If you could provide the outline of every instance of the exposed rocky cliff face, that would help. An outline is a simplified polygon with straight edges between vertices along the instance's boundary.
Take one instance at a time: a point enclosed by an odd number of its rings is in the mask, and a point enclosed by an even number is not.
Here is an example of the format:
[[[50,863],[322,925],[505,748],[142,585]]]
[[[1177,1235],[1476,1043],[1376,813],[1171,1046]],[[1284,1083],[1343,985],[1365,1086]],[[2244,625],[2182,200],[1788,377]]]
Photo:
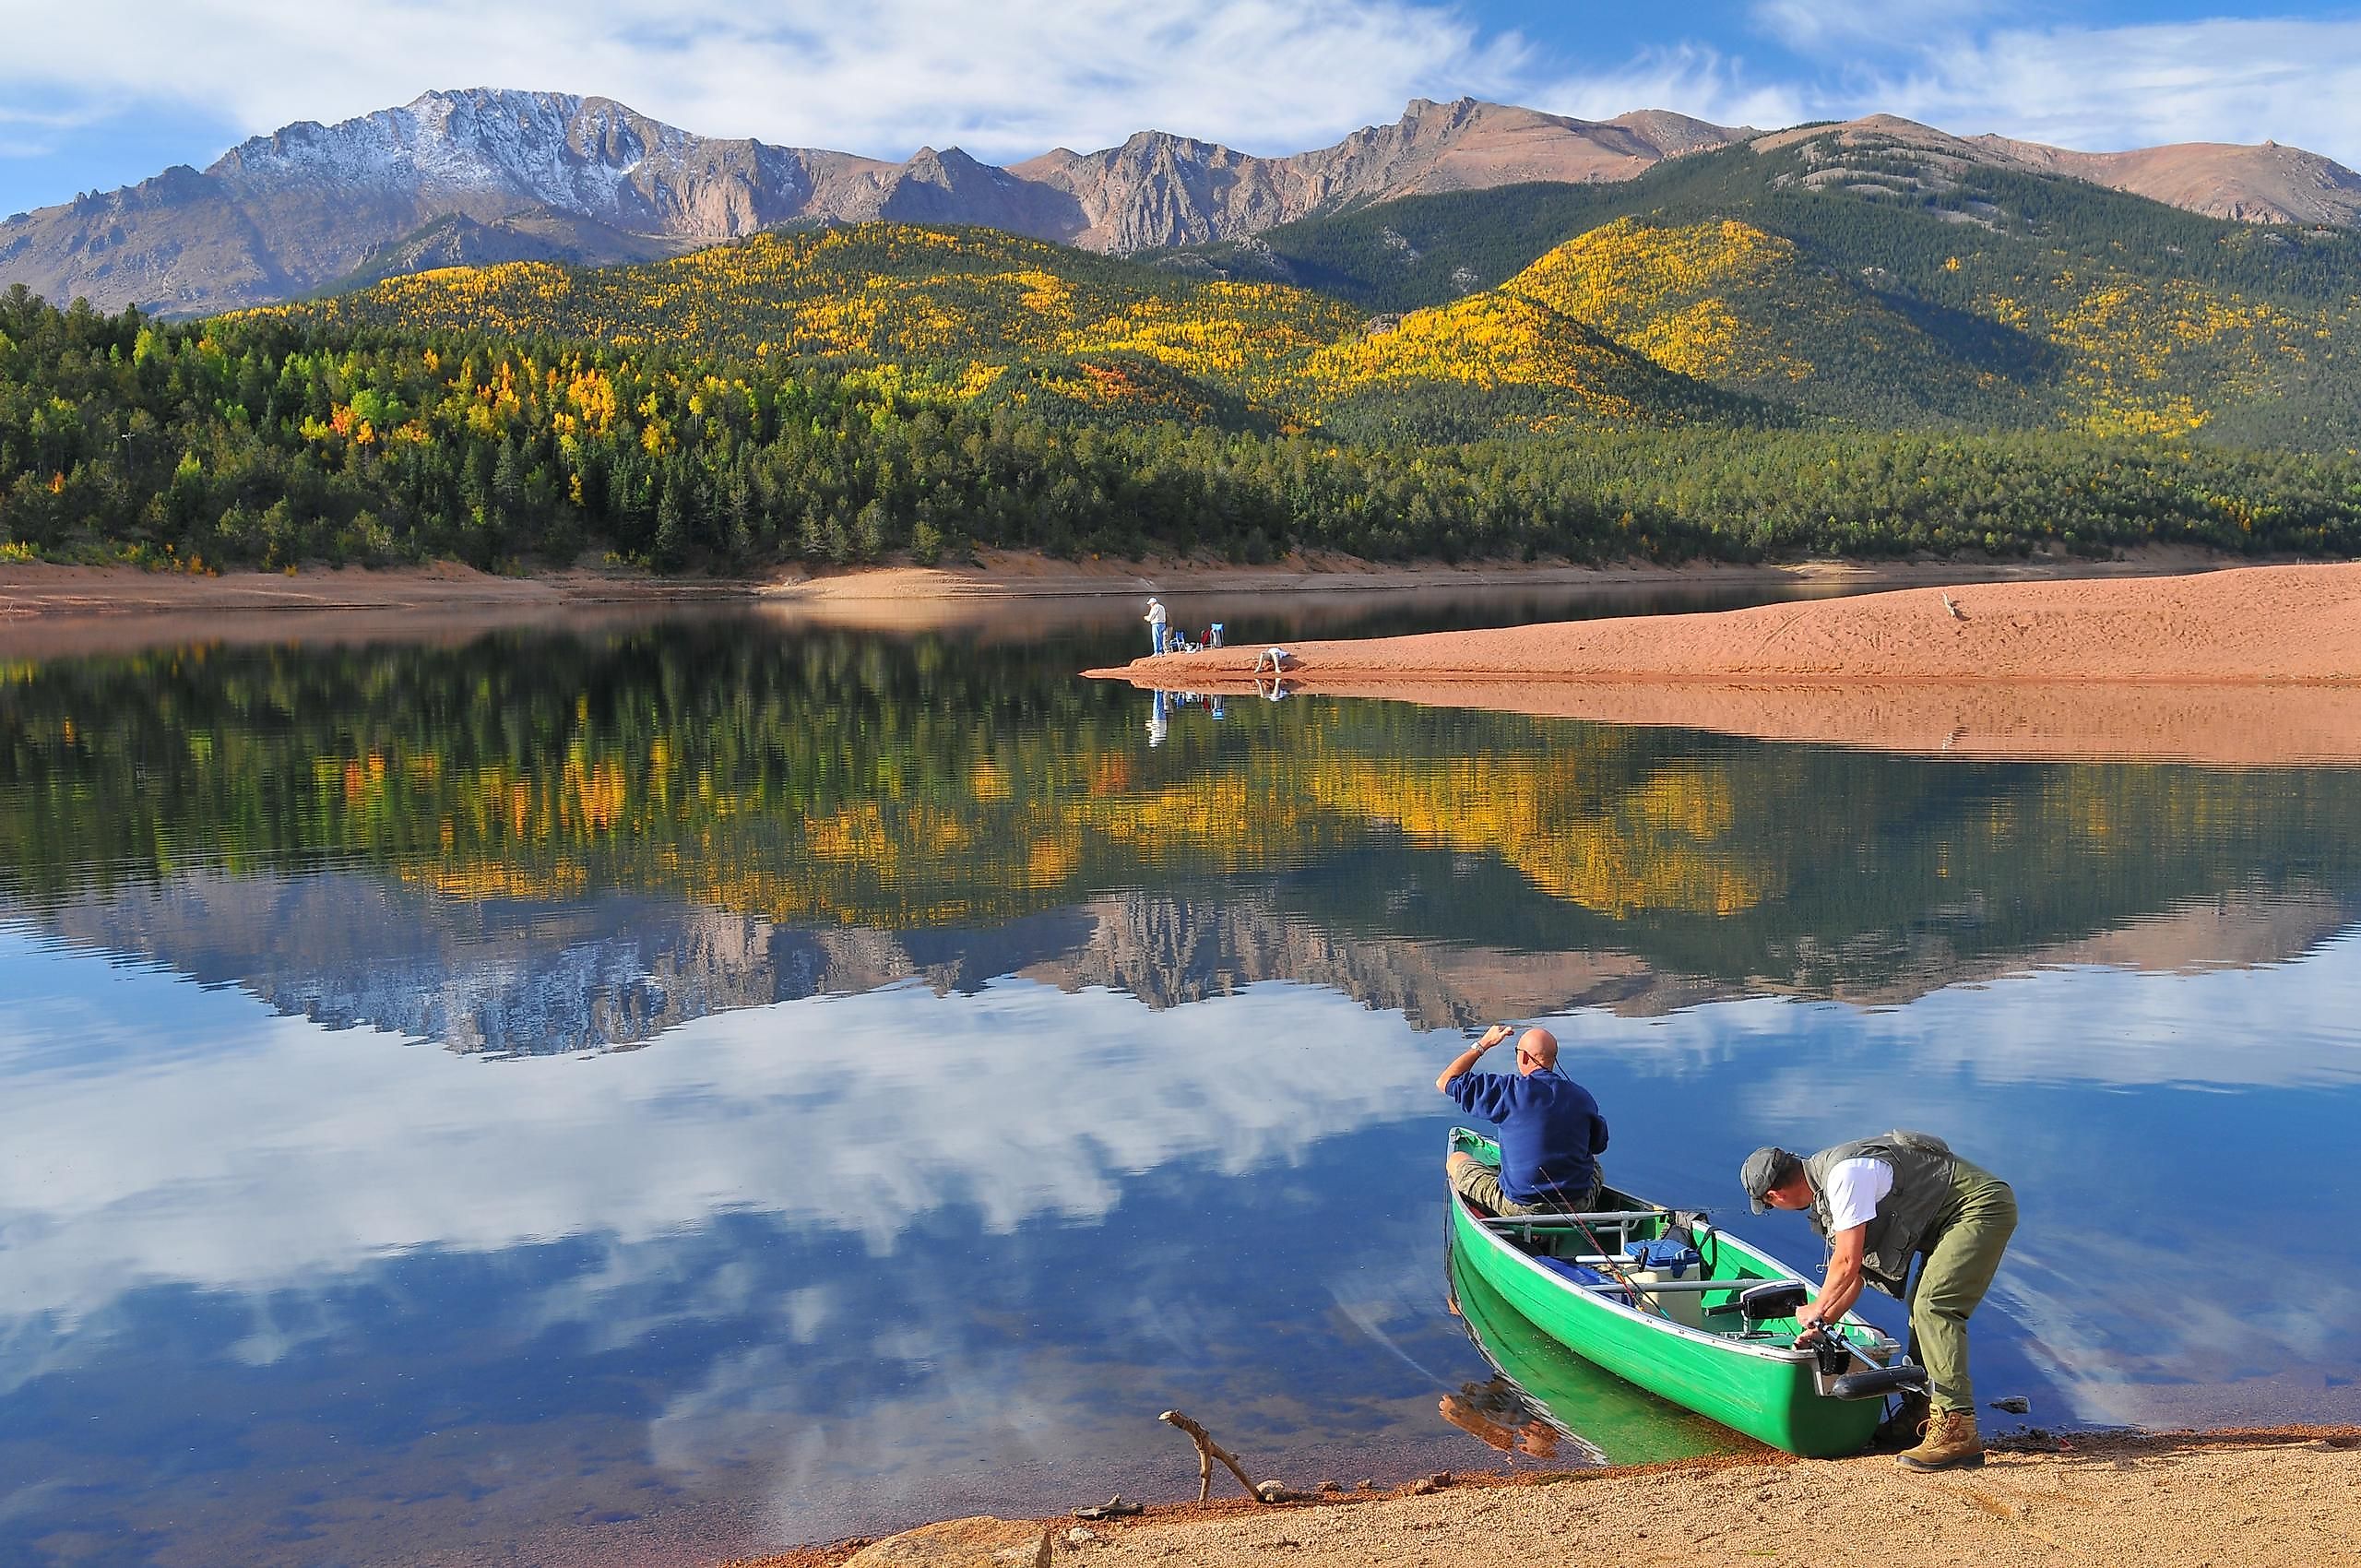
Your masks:
[[[1159,132],[1141,132],[1116,148],[1084,155],[1062,149],[1012,167],[1010,174],[1071,193],[1083,222],[1074,232],[1053,236],[1085,247],[1120,252],[1239,237],[1323,210],[1406,196],[1536,181],[1575,183],[1631,178],[1664,158],[1724,144],[1750,134],[1663,112],[1646,112],[1596,123],[1469,100],[1442,104],[1418,99],[1397,124],[1358,130],[1333,147],[1284,158],[1257,158],[1215,144]]]

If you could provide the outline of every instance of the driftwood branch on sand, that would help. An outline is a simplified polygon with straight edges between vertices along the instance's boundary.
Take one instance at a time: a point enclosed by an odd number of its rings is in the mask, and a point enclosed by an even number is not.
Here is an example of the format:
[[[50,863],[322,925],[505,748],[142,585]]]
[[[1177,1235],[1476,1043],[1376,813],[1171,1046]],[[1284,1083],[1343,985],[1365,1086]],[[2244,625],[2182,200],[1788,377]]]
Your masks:
[[[1236,1456],[1215,1442],[1202,1425],[1177,1410],[1166,1410],[1157,1419],[1187,1433],[1196,1444],[1200,1464],[1200,1503],[1209,1497],[1212,1463],[1216,1457],[1234,1474],[1250,1495],[1259,1503],[1269,1503],[1278,1501],[1285,1491],[1275,1481],[1260,1486],[1251,1478]]]

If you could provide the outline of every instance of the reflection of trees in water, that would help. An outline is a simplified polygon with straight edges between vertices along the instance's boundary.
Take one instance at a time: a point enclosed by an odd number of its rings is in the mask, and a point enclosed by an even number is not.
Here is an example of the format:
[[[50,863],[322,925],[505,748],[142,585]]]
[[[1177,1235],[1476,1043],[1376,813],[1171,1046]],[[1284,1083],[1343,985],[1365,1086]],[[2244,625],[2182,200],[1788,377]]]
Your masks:
[[[569,906],[616,892],[682,900],[779,926],[953,935],[1145,890],[1188,910],[1249,902],[1278,924],[1199,917],[1217,952],[1166,953],[1152,923],[1085,964],[1176,996],[1239,977],[1366,974],[1353,992],[1397,1006],[1423,981],[1347,952],[1406,938],[1502,953],[1632,953],[1657,971],[1843,994],[1916,989],[2191,904],[2308,896],[2340,920],[2355,880],[2348,836],[2361,776],[2327,770],[2234,773],[2140,766],[1968,766],[1370,703],[1242,704],[1222,725],[1181,724],[1152,753],[1140,742],[1129,694],[1083,683],[1038,649],[777,629],[730,618],[574,638],[499,635],[455,647],[200,649],[10,667],[0,679],[0,859],[18,896],[47,905],[207,865],[233,873],[333,863],[454,898]],[[1421,1005],[1436,1022],[1460,1010],[1442,998]]]

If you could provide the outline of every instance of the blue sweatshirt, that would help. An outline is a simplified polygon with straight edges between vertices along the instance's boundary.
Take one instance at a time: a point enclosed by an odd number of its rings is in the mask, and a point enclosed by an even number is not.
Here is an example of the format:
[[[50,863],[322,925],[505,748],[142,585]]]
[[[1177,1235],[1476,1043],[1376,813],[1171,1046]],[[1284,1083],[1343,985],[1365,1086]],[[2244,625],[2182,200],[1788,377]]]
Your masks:
[[[1597,1182],[1596,1156],[1608,1146],[1608,1130],[1590,1092],[1554,1071],[1527,1075],[1485,1074],[1470,1071],[1448,1081],[1445,1091],[1462,1110],[1496,1124],[1501,1153],[1500,1178],[1504,1197],[1521,1206],[1586,1195]]]

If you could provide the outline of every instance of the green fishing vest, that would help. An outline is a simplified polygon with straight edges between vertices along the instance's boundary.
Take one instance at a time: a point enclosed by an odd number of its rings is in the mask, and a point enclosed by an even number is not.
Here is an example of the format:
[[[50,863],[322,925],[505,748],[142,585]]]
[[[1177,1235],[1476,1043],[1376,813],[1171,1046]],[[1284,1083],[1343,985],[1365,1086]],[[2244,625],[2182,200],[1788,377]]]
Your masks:
[[[1853,1141],[1822,1150],[1802,1162],[1812,1187],[1811,1223],[1825,1241],[1829,1236],[1829,1214],[1823,1194],[1829,1172],[1844,1160],[1867,1158],[1886,1161],[1894,1172],[1893,1185],[1864,1229],[1863,1275],[1892,1296],[1902,1297],[1910,1264],[1928,1229],[1953,1198],[1953,1155],[1946,1143],[1931,1134],[1896,1130],[1878,1138]]]

